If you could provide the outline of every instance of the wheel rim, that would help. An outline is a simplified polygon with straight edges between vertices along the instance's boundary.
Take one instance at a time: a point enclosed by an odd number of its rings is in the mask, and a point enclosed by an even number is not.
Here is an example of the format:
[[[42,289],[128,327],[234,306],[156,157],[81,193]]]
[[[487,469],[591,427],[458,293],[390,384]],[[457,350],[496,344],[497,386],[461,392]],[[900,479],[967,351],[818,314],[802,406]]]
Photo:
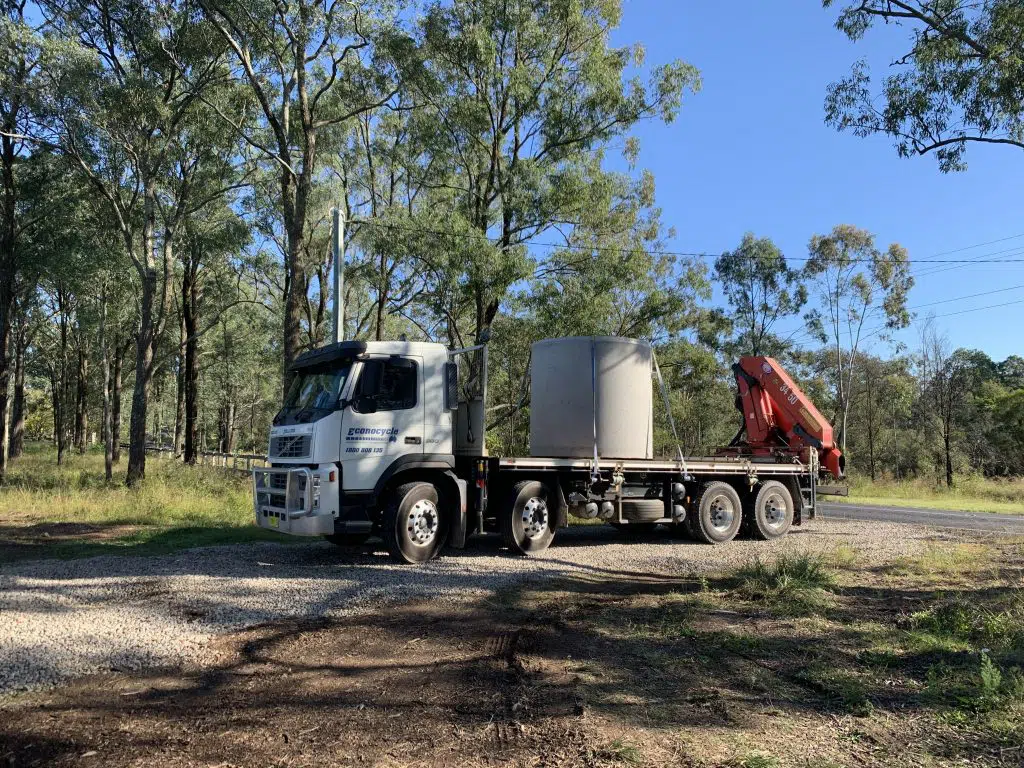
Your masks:
[[[430,544],[436,536],[439,525],[439,518],[436,505],[429,500],[423,499],[414,503],[408,517],[407,530],[410,539],[415,545],[424,546]]]
[[[766,525],[774,529],[784,526],[788,515],[788,505],[782,493],[774,492],[769,493],[764,502],[763,511],[764,518]]]
[[[539,497],[531,497],[523,507],[522,519],[525,535],[532,540],[542,537],[548,529],[548,523],[549,519],[548,510],[545,500]]]
[[[736,518],[736,511],[733,502],[725,494],[715,495],[710,504],[709,511],[710,522],[713,529],[719,532],[725,532],[730,530]]]

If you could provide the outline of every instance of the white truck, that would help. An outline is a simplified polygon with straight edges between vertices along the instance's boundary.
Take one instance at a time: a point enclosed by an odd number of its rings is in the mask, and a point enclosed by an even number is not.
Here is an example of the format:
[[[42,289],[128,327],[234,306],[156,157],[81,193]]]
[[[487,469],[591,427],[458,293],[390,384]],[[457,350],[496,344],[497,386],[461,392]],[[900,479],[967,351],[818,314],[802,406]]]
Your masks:
[[[414,564],[432,559],[446,546],[462,548],[470,534],[496,532],[514,554],[543,552],[571,516],[603,520],[625,531],[648,530],[661,524],[710,544],[727,543],[743,529],[762,539],[777,538],[814,511],[820,475],[831,474],[820,468],[825,458],[833,466],[837,455],[827,423],[771,358],[743,358],[757,374],[737,373],[747,439],[738,438],[714,456],[653,459],[650,453],[652,370],[621,365],[602,366],[595,351],[603,344],[616,353],[637,342],[604,337],[568,340],[579,350],[592,349],[590,360],[578,364],[559,347],[545,358],[572,373],[560,379],[548,370],[547,396],[538,391],[538,358],[533,359],[532,421],[545,412],[551,428],[542,442],[560,445],[566,431],[593,429],[593,450],[559,449],[562,455],[488,456],[485,443],[487,345],[452,351],[439,343],[342,341],[304,354],[292,365],[293,381],[270,432],[269,467],[253,470],[256,524],[283,534],[323,537],[337,544],[358,544],[378,534],[395,560]],[[625,419],[614,427],[636,456],[625,456],[600,434],[607,419]],[[570,393],[551,391],[562,379],[570,379]],[[475,371],[468,385],[460,383],[460,360],[464,371]],[[557,423],[574,415],[574,408],[585,415],[573,422]],[[624,371],[635,378],[611,382]]]

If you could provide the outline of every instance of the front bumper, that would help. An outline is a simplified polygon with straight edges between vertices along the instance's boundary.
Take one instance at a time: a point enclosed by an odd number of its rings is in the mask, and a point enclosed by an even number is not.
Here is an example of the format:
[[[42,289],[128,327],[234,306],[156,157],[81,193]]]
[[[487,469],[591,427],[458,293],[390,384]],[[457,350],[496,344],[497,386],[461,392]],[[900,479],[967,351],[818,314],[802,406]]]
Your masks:
[[[254,508],[256,524],[260,527],[286,534],[305,536],[323,536],[335,533],[335,514],[320,507],[323,489],[320,475],[305,467],[290,468],[261,468],[253,470]]]

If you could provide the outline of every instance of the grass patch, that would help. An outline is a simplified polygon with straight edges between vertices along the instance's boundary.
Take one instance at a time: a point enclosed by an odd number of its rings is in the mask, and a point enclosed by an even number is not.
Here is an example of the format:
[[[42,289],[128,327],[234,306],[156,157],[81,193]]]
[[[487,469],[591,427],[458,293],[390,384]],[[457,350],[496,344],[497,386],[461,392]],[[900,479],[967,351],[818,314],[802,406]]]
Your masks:
[[[771,563],[756,559],[738,569],[733,579],[736,594],[745,599],[766,604],[778,612],[791,615],[806,615],[820,612],[832,605],[832,595],[829,590],[834,584],[834,574],[823,558],[809,555],[783,555]]]
[[[938,545],[894,568],[867,551],[843,546],[827,553],[756,560],[717,576],[684,578],[674,583],[570,578],[551,591],[540,583],[523,592],[515,607],[539,632],[533,652],[549,656],[537,666],[571,676],[573,697],[599,716],[594,721],[632,729],[634,743],[647,747],[646,733],[682,727],[693,764],[830,767],[863,763],[866,742],[879,765],[961,764],[997,768],[1024,742],[1024,551],[1014,539],[1000,538],[960,546]],[[610,734],[587,753],[600,765],[634,761],[607,745]]]
[[[849,569],[854,567],[860,558],[860,553],[855,547],[845,544],[840,544],[831,552],[831,561],[835,568]]]
[[[848,671],[840,669],[831,663],[819,662],[807,666],[798,672],[796,678],[825,696],[828,700],[840,706],[850,714],[862,717],[870,716],[874,710],[874,706],[868,697],[866,681]]]
[[[123,485],[127,462],[123,460],[110,483],[104,480],[102,451],[92,450],[83,455],[68,453],[64,465],[57,467],[55,453],[49,445],[29,444],[25,454],[12,462],[0,500],[0,543],[9,559],[72,558],[109,554],[159,554],[192,547],[266,540],[282,542],[292,539],[257,528],[253,523],[251,488],[248,477],[209,467],[190,467],[171,459],[148,457],[146,480],[131,490]],[[90,530],[84,534],[52,535],[48,527],[59,528],[59,524],[78,524]]]
[[[994,479],[971,476],[957,478],[953,488],[921,480],[895,482],[887,480],[872,482],[865,477],[850,477],[850,496],[846,498],[840,497],[829,497],[830,502],[945,509],[955,511],[989,512],[1024,515],[1024,479]]]
[[[47,446],[33,445],[11,465],[0,501],[0,518],[6,521],[53,522],[171,526],[204,525],[244,526],[253,519],[249,478],[209,467],[190,467],[171,459],[147,458],[147,478],[139,487],[130,489],[123,485],[127,462],[123,461],[110,484],[104,480],[102,452],[95,450],[82,455],[69,453],[63,466],[56,466],[54,451]]]
[[[976,544],[939,545],[931,544],[920,555],[899,558],[891,568],[893,572],[913,575],[946,577],[965,574],[985,568],[990,564],[986,548]]]
[[[752,751],[747,753],[742,757],[737,758],[730,763],[736,768],[781,768],[782,763],[778,758],[761,751]]]
[[[637,766],[643,764],[644,760],[642,752],[635,744],[621,739],[616,739],[600,751],[599,757],[611,762],[620,764]]]

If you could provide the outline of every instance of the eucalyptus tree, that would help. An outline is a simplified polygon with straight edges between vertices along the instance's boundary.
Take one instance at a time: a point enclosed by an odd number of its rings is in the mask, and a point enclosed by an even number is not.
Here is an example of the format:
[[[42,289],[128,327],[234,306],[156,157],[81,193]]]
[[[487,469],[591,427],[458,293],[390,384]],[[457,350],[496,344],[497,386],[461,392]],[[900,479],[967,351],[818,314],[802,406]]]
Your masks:
[[[10,344],[20,292],[21,305],[25,304],[25,289],[18,284],[25,265],[19,257],[28,251],[21,242],[30,229],[40,222],[33,214],[26,215],[23,197],[25,182],[23,169],[35,147],[32,138],[40,73],[49,56],[49,49],[32,25],[32,8],[26,0],[2,0],[0,16],[0,483],[5,477],[8,454],[8,430],[12,353],[18,346]]]
[[[807,300],[807,292],[798,270],[790,268],[781,250],[768,238],[758,238],[747,232],[736,250],[724,253],[715,262],[715,276],[721,285],[727,301],[732,309],[730,318],[736,331],[731,347],[738,353],[744,355],[780,355],[791,345],[773,331],[780,319],[797,315]]]
[[[57,76],[50,91],[57,144],[72,158],[98,194],[107,202],[140,284],[140,313],[136,343],[135,378],[131,416],[127,484],[132,485],[144,477],[147,412],[157,345],[172,310],[173,252],[165,233],[163,248],[158,249],[159,186],[168,169],[172,148],[191,111],[197,108],[206,91],[223,77],[220,51],[205,25],[197,24],[190,4],[155,0],[49,0],[44,5],[58,34],[77,43],[78,49]]]
[[[835,383],[836,417],[832,420],[839,423],[841,449],[845,451],[852,393],[862,345],[871,338],[909,325],[910,317],[906,304],[907,295],[913,284],[906,250],[894,242],[884,252],[877,248],[872,233],[849,225],[838,225],[828,235],[814,235],[809,242],[809,257],[804,268],[804,276],[809,286],[817,295],[819,305],[805,315],[810,333],[830,348],[831,378]]]
[[[877,25],[895,25],[909,30],[907,46],[895,55],[880,89],[874,87],[866,61],[857,61],[848,77],[829,86],[826,102],[826,121],[840,130],[850,130],[859,136],[878,134],[891,136],[900,156],[935,154],[942,172],[964,169],[967,145],[985,143],[1024,150],[1024,6],[1017,0],[856,0],[844,6],[836,26],[852,40],[860,41]],[[836,0],[823,0],[825,8],[832,6]]]
[[[182,367],[184,426],[183,456],[186,463],[194,464],[201,449],[199,437],[201,348],[202,337],[221,328],[226,314],[236,307],[250,308],[262,304],[258,290],[258,281],[241,255],[248,240],[248,231],[245,223],[231,206],[208,207],[187,219],[181,257],[181,313],[184,336],[184,358],[178,362]]]
[[[283,302],[283,359],[287,387],[288,366],[302,350],[302,312],[308,288],[310,205],[315,184],[324,174],[320,143],[324,134],[344,129],[352,120],[390,104],[399,91],[398,71],[411,55],[411,40],[397,32],[394,12],[389,3],[343,3],[332,0],[297,0],[287,3],[258,0],[198,0],[205,14],[233,54],[233,77],[249,86],[259,105],[262,119],[259,126],[247,126],[222,115],[255,150],[272,163],[278,175],[278,202],[284,249]]]
[[[426,274],[434,260],[428,232],[436,228],[434,222],[444,215],[443,211],[429,208],[430,196],[425,192],[437,159],[430,152],[430,127],[408,93],[397,96],[394,110],[361,116],[339,154],[337,168],[345,194],[345,214],[349,223],[349,272],[370,292],[370,300],[353,309],[352,316],[357,329],[380,341],[390,333],[411,331],[426,338],[435,338],[438,330],[431,317],[421,311],[428,284]]]
[[[612,141],[623,139],[640,120],[658,117],[668,122],[676,116],[684,92],[699,87],[698,71],[680,61],[653,68],[648,84],[626,73],[644,62],[641,46],[612,47],[610,38],[621,17],[621,0],[545,0],[481,0],[471,3],[434,2],[423,15],[420,25],[428,79],[420,80],[415,96],[431,129],[431,154],[435,163],[430,189],[444,215],[441,227],[451,238],[435,238],[434,248],[447,263],[438,272],[445,278],[438,301],[451,326],[465,325],[475,343],[485,339],[511,285],[530,277],[535,265],[526,244],[558,227],[571,228],[587,214],[599,215],[602,211],[586,211],[589,185],[595,183],[594,154]],[[449,337],[462,335],[457,327],[448,328]]]

